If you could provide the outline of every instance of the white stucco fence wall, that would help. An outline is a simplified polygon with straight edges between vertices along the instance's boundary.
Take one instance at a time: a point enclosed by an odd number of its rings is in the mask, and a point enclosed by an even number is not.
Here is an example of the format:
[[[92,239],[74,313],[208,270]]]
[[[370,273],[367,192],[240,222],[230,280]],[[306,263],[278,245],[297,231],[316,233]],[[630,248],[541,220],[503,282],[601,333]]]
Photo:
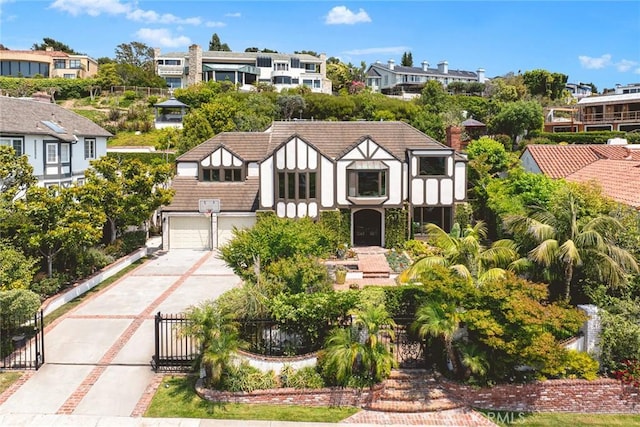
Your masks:
[[[252,366],[264,372],[273,371],[277,376],[285,366],[289,366],[296,370],[306,367],[314,367],[317,363],[317,357],[316,353],[313,353],[306,355],[290,357],[266,357],[253,354],[242,351],[238,351],[238,355],[236,357],[236,362],[247,361]]]

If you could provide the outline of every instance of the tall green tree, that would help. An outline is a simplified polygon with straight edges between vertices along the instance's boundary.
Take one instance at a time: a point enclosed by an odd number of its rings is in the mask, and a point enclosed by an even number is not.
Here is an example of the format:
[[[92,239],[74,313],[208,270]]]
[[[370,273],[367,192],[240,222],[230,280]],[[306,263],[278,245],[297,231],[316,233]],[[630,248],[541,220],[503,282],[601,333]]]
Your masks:
[[[106,218],[103,207],[86,186],[65,188],[54,186],[45,188],[41,187],[30,187],[27,191],[25,197],[16,203],[25,214],[29,221],[20,231],[22,240],[30,247],[40,253],[45,262],[47,275],[51,277],[53,273],[53,264],[55,256],[63,250],[89,247],[98,242],[102,235],[102,228]]]
[[[23,252],[17,250],[11,246],[0,244],[0,291],[15,289],[28,289],[35,273],[37,260],[25,256]]]
[[[418,101],[420,105],[422,105],[425,110],[431,113],[439,114],[444,112],[447,108],[449,100],[449,95],[445,92],[444,88],[440,82],[435,80],[429,80],[424,86]]]
[[[547,268],[559,270],[563,285],[563,298],[568,301],[570,297],[576,269],[584,269],[586,263],[595,273],[597,279],[612,287],[616,287],[626,283],[628,273],[639,273],[639,266],[633,255],[616,244],[615,235],[623,229],[620,222],[611,216],[603,215],[585,219],[579,216],[579,207],[573,194],[569,194],[566,200],[566,205],[551,211],[532,207],[529,215],[514,215],[506,217],[505,224],[512,233],[530,237],[537,245],[527,254],[531,260]]]
[[[27,155],[17,156],[15,150],[11,147],[0,145],[0,196],[3,200],[10,201],[22,193],[35,184],[37,180],[33,174],[33,168],[30,164]]]
[[[515,144],[519,136],[534,130],[541,130],[544,122],[544,118],[541,105],[535,101],[519,101],[510,103],[503,105],[500,110],[489,122],[489,129],[495,133],[502,133],[510,136],[513,144]]]
[[[536,69],[534,70],[523,72],[523,81],[529,92],[533,96],[545,97],[550,99],[555,100],[560,98],[565,88],[568,79],[567,75],[559,73],[554,73],[541,69]]]
[[[231,50],[227,43],[222,43],[217,33],[214,33],[211,38],[211,39],[209,43],[209,51],[231,51]]]
[[[404,66],[409,67],[413,67],[413,59],[412,54],[409,50],[409,52],[404,52],[401,59],[401,65]]]
[[[91,167],[85,172],[86,184],[82,187],[87,189],[97,199],[105,214],[104,221],[108,222],[110,231],[110,242],[114,241],[129,226],[139,226],[149,219],[152,213],[162,205],[170,202],[173,192],[168,187],[168,182],[171,175],[170,164],[146,164],[137,159],[125,159],[121,161],[113,157],[105,156],[91,162]]]
[[[136,67],[145,69],[147,71],[153,71],[154,66],[153,62],[154,54],[154,49],[141,42],[134,41],[129,43],[123,43],[118,45],[115,50],[115,59],[118,64],[127,64]]]

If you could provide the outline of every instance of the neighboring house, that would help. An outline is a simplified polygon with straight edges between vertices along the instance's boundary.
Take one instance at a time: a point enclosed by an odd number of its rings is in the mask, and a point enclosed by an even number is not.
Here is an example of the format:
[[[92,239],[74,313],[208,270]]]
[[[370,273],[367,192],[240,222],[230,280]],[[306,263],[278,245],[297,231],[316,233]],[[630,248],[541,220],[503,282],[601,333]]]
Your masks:
[[[166,80],[169,87],[174,88],[184,88],[201,82],[214,81],[227,81],[239,85],[241,90],[253,90],[257,83],[266,83],[274,85],[278,91],[299,86],[307,86],[313,92],[331,94],[332,90],[331,82],[326,76],[326,55],[322,54],[318,57],[306,54],[292,54],[249,52],[204,51],[197,45],[191,45],[188,52],[169,53],[161,55],[159,49],[154,49],[154,59],[156,67],[156,74]]]
[[[594,181],[602,187],[603,194],[618,202],[640,209],[640,144],[622,144],[620,139],[613,144],[565,145],[528,145],[521,156],[521,161],[525,170],[536,173],[542,173],[554,179],[563,178],[568,181],[585,183]]]
[[[0,145],[8,145],[13,147],[18,155],[27,155],[39,185],[45,186],[55,184],[65,186],[75,183],[82,183],[84,179],[84,172],[89,166],[90,161],[106,154],[107,139],[113,135],[88,119],[53,103],[0,96]]]
[[[424,224],[431,222],[449,230],[453,219],[454,204],[466,200],[466,159],[453,150],[403,122],[346,122],[289,121],[275,122],[266,132],[243,132],[221,133],[199,145],[177,159],[177,174],[172,184],[175,194],[172,203],[162,209],[164,249],[181,248],[208,249],[222,245],[231,238],[233,228],[251,227],[255,223],[257,211],[273,211],[278,217],[296,218],[305,217],[317,218],[321,211],[346,210],[351,218],[351,245],[385,245],[385,215],[388,209],[408,207],[414,234],[421,234]],[[202,200],[216,201],[203,209]]]
[[[86,55],[80,55],[70,54],[59,51],[54,51],[51,47],[44,51],[26,50],[0,50],[0,75],[11,77],[30,77],[41,76],[47,78],[83,78],[92,77],[96,75],[98,71],[98,62],[94,59]]]
[[[628,132],[640,130],[640,87],[620,87],[619,93],[605,95],[584,97],[579,100],[576,107],[551,107],[546,109],[545,116],[544,130],[548,132],[571,132],[594,131],[623,131]]]
[[[370,65],[366,73],[366,86],[370,88],[374,92],[379,92],[389,95],[400,95],[407,94],[418,95],[426,82],[430,80],[434,80],[438,81],[445,87],[449,84],[455,82],[463,82],[467,83],[471,82],[484,83],[486,79],[485,74],[485,70],[480,68],[476,72],[459,70],[453,70],[449,69],[447,60],[438,63],[437,68],[429,68],[429,62],[423,61],[421,67],[408,67],[395,64],[395,60],[389,60],[387,64],[382,64],[380,61]]]
[[[571,95],[573,98],[578,99],[592,95],[592,89],[591,85],[587,85],[580,83],[566,83],[565,88]]]

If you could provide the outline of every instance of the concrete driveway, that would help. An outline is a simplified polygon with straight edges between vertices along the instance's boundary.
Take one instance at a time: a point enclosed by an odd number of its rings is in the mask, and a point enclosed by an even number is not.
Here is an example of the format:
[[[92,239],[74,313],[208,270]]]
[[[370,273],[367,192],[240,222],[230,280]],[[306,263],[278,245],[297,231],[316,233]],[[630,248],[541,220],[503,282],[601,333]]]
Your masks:
[[[0,401],[0,414],[66,414],[128,417],[136,413],[149,397],[145,392],[156,376],[150,365],[154,347],[154,315],[159,311],[166,313],[178,313],[205,300],[213,299],[240,283],[240,279],[217,256],[217,252],[178,250],[165,253],[157,253],[143,264],[107,288],[101,291],[49,326],[45,331],[45,365],[9,396],[5,393]]]

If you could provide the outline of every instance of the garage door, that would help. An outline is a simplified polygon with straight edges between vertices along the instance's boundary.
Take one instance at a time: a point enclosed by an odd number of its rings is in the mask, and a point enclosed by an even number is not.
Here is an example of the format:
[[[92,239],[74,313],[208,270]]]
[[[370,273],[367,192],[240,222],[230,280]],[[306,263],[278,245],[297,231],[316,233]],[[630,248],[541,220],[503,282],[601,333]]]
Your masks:
[[[211,249],[211,235],[210,230],[211,218],[207,216],[171,216],[169,219],[169,249],[188,249],[207,250]]]
[[[233,227],[240,228],[250,228],[254,226],[256,221],[255,216],[229,217],[224,216],[220,216],[218,219],[218,246],[221,246],[228,242],[233,236]]]

